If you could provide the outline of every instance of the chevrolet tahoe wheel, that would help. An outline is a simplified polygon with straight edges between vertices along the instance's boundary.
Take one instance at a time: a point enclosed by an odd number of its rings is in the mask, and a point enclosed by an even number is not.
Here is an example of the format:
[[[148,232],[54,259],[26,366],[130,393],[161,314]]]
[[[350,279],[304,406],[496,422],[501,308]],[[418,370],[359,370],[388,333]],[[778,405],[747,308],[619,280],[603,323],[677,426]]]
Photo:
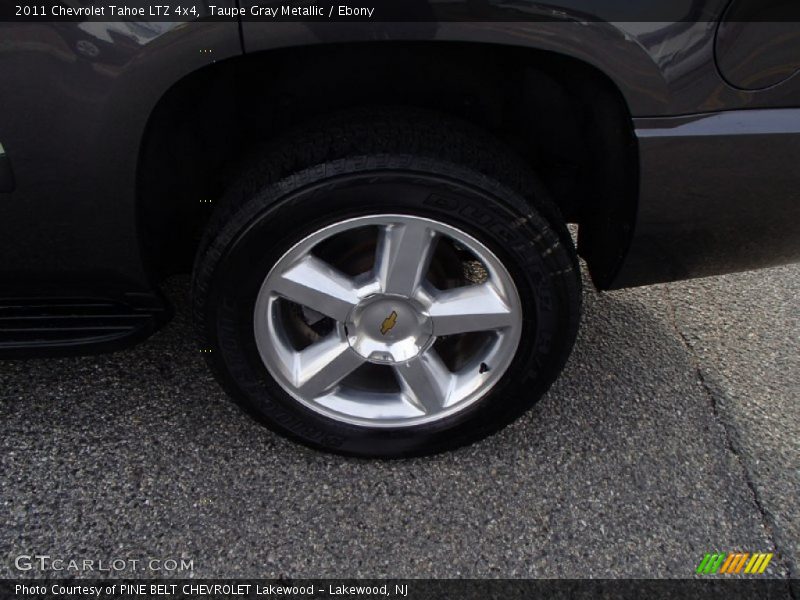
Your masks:
[[[409,214],[381,214],[356,217],[332,224],[302,239],[277,261],[263,282],[255,302],[254,333],[259,353],[271,376],[299,403],[336,421],[378,428],[408,427],[444,419],[463,410],[491,391],[507,370],[519,344],[522,327],[522,309],[514,281],[498,258],[479,240],[440,221]],[[325,244],[338,246],[337,252],[326,252]],[[471,262],[473,271],[465,276],[466,260]],[[469,344],[461,341],[472,334]]]
[[[312,446],[349,454],[390,457],[432,453],[477,440],[510,422],[539,399],[562,368],[574,339],[579,314],[580,290],[576,258],[568,235],[533,177],[515,155],[468,125],[419,114],[373,111],[335,117],[299,131],[261,155],[233,187],[213,219],[198,256],[193,287],[195,314],[210,364],[227,390],[262,417],[273,429]]]

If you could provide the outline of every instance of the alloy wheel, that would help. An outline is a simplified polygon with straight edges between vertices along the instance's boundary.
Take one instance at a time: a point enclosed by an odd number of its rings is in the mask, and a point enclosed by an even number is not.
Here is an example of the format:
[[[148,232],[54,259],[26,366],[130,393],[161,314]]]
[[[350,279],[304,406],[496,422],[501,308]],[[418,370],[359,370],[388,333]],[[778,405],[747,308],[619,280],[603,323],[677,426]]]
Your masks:
[[[255,303],[254,330],[258,351],[267,369],[284,390],[308,408],[340,422],[372,427],[405,427],[439,420],[461,411],[488,394],[512,363],[521,337],[523,310],[512,277],[496,255],[480,241],[449,224],[418,216],[393,214],[363,216],[336,223],[303,238],[278,260],[262,284]]]

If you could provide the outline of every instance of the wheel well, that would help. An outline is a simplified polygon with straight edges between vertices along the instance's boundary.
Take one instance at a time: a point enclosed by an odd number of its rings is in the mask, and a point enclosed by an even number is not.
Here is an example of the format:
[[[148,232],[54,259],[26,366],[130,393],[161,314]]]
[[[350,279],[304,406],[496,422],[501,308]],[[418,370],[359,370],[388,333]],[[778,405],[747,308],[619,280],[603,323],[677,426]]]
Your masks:
[[[363,43],[324,45],[261,52],[217,63],[181,79],[163,96],[151,115],[141,149],[138,175],[139,225],[147,263],[155,278],[190,269],[199,236],[214,205],[236,173],[239,162],[248,149],[311,117],[354,106],[387,104],[423,107],[454,115],[485,128],[517,151],[536,169],[567,221],[580,225],[579,249],[588,262],[595,282],[602,288],[610,281],[626,251],[635,218],[638,177],[635,139],[627,106],[616,86],[598,70],[576,59],[548,52],[485,44],[440,42],[380,42],[365,48]]]

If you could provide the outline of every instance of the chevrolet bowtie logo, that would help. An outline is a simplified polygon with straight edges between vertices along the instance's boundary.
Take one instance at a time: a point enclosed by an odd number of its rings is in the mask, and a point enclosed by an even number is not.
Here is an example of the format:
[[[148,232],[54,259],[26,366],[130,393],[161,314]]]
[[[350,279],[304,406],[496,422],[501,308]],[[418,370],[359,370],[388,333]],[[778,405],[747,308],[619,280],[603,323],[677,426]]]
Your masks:
[[[396,311],[392,311],[390,315],[382,322],[380,330],[382,335],[385,335],[391,330],[395,327],[397,320],[398,315],[397,315]]]

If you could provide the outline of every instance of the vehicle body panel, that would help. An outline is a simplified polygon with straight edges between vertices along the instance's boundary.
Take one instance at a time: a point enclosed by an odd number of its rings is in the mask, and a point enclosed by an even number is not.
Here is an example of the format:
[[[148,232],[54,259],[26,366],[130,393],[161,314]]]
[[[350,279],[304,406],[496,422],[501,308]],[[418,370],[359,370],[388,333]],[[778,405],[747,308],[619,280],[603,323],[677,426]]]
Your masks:
[[[0,356],[54,355],[114,349],[146,338],[170,316],[143,258],[137,211],[137,166],[142,140],[150,114],[165,91],[183,76],[210,63],[242,52],[237,23],[209,23],[195,28],[178,23],[99,22],[59,23],[0,23],[0,141],[8,158],[0,162],[10,183],[0,195]],[[199,53],[198,47],[214,47],[214,54]]]
[[[718,66],[723,77],[734,87],[749,90],[763,90],[782,83],[795,76],[800,68],[800,7],[798,3],[784,0],[732,0],[724,14],[719,27],[715,50]]]
[[[179,23],[0,23],[0,115],[0,139],[13,167],[15,186],[13,193],[0,194],[0,274],[6,294],[13,288],[50,288],[54,281],[78,282],[142,292],[151,289],[139,247],[136,209],[137,163],[143,135],[151,112],[165,91],[183,76],[212,62],[241,52],[237,23],[208,23],[196,28]],[[214,48],[214,54],[199,53],[202,47]]]
[[[800,237],[797,224],[800,220],[800,190],[797,165],[800,158],[800,108],[740,111],[684,117],[640,119],[635,121],[640,148],[640,200],[634,237],[625,262],[611,287],[622,287],[724,273],[732,268],[742,270],[800,261]]]
[[[655,23],[579,21],[580,12],[575,18],[540,22],[475,22],[357,23],[243,22],[245,52],[253,53],[285,48],[332,43],[414,40],[487,43],[550,51],[576,58],[598,68],[616,84],[627,103],[633,117],[669,116],[729,110],[794,106],[800,102],[800,79],[794,77],[780,85],[757,91],[738,89],[727,84],[720,74],[714,60],[714,47],[718,24],[713,20],[694,22]],[[696,11],[710,3],[705,0],[695,0]],[[771,65],[764,64],[763,70],[771,69]],[[795,47],[800,51],[800,41]]]

